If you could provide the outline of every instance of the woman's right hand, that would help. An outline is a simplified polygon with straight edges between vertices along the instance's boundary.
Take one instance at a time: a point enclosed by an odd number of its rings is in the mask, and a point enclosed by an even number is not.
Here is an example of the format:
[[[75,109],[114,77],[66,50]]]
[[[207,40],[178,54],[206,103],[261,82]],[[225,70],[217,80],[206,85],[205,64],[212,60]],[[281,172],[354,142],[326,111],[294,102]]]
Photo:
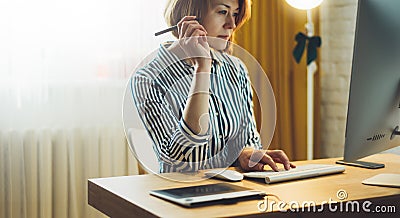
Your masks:
[[[246,171],[264,171],[264,165],[269,165],[274,171],[278,171],[277,163],[283,164],[285,170],[289,170],[291,168],[297,168],[294,164],[290,162],[286,154],[281,150],[259,150],[252,148],[244,148],[238,158],[241,168]]]
[[[196,16],[185,16],[177,23],[179,38],[179,44],[182,50],[184,51],[185,55],[191,59],[197,67],[205,71],[209,71],[211,68],[210,47],[207,41],[207,32],[205,28],[196,20]]]

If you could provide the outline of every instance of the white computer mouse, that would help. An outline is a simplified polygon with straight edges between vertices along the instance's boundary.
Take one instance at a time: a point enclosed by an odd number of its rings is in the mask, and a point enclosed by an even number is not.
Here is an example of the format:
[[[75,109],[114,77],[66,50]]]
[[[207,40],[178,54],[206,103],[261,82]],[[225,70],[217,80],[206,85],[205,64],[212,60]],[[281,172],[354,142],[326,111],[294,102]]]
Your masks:
[[[232,170],[214,169],[204,172],[207,177],[211,177],[234,182],[240,181],[244,178],[243,174],[240,173],[236,171]]]

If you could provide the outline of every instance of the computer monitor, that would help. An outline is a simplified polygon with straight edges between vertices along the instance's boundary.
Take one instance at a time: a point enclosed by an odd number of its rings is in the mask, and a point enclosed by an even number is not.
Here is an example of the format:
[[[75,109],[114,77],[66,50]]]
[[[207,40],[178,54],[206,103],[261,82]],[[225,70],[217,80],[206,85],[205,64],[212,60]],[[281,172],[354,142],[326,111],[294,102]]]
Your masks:
[[[379,168],[385,166],[377,164],[357,161],[359,159],[400,145],[399,127],[400,125],[400,10],[400,0],[359,0],[352,67],[349,99],[345,140],[344,160],[339,162],[371,168]]]

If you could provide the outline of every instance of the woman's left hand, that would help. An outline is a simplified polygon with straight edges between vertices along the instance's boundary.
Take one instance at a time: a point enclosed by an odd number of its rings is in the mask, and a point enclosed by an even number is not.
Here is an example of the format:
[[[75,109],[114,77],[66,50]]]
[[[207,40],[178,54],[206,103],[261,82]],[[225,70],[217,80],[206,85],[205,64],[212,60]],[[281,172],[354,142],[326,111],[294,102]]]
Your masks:
[[[243,170],[250,171],[263,171],[265,165],[269,165],[274,171],[278,171],[278,167],[277,167],[276,163],[280,163],[284,165],[285,169],[288,170],[291,168],[295,168],[296,166],[290,162],[286,154],[281,150],[257,150],[253,148],[245,148],[241,153],[238,158],[240,165]]]

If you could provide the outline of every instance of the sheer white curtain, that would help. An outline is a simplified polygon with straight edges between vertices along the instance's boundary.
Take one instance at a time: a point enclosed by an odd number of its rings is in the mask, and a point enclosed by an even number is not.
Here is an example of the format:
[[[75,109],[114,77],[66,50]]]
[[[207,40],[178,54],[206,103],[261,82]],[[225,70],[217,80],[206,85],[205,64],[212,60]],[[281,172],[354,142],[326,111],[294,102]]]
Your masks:
[[[101,91],[95,91],[111,86],[124,88],[126,80],[134,68],[144,56],[158,47],[159,43],[171,38],[171,36],[154,37],[154,32],[166,27],[162,15],[166,0],[34,0],[3,0],[0,9],[0,85],[2,104],[1,109],[0,128],[22,128],[44,126],[59,124],[76,126],[85,123],[96,123],[106,121],[99,118],[98,113],[103,118],[112,117],[120,119],[120,101],[115,107],[107,106],[111,103],[104,100]],[[93,93],[85,91],[92,89]],[[122,98],[122,93],[117,98]]]
[[[126,83],[134,67],[149,53],[158,47],[162,42],[173,38],[169,35],[154,38],[154,32],[167,27],[162,16],[166,0],[26,0],[2,0],[0,6],[0,180],[0,217],[79,217],[100,216],[95,210],[87,206],[87,197],[86,182],[87,178],[133,174],[137,173],[137,164],[128,150],[122,124],[122,100]]]

